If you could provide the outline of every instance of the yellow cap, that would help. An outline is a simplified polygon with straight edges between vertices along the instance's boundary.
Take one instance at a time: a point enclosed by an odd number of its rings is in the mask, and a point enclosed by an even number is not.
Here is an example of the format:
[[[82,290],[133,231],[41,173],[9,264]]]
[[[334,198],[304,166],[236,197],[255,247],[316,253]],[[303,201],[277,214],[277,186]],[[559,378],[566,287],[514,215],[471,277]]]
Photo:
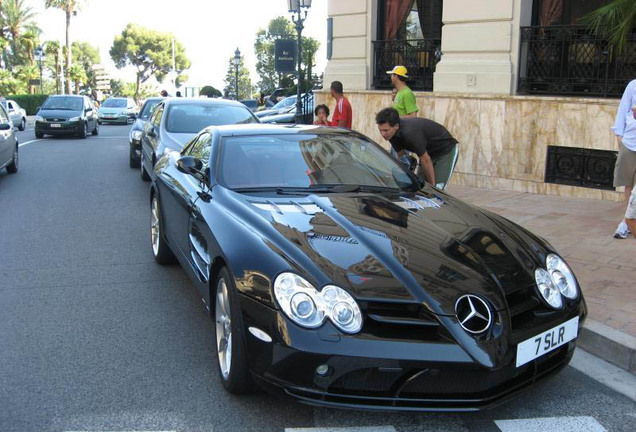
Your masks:
[[[407,71],[406,67],[402,66],[403,65],[400,65],[396,66],[390,71],[385,72],[388,74],[393,74],[401,76],[405,78],[408,78]]]

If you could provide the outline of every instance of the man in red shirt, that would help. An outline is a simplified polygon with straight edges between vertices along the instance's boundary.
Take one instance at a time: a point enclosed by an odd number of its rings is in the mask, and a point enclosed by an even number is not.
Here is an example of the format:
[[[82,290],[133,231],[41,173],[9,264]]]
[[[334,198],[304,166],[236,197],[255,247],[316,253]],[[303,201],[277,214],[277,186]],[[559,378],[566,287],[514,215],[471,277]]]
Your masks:
[[[336,101],[336,105],[332,119],[331,126],[345,127],[351,129],[352,125],[352,108],[348,100],[343,96],[343,84],[339,81],[333,81],[330,87],[331,95]]]

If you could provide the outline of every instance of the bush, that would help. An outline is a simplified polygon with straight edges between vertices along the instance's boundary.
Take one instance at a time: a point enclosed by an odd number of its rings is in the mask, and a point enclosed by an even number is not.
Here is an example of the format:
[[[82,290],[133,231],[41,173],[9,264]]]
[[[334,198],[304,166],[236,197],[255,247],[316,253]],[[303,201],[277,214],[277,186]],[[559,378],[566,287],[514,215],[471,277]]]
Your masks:
[[[15,101],[25,110],[27,115],[35,115],[38,107],[41,106],[48,97],[48,95],[44,94],[24,94],[22,95],[6,95],[5,98],[10,99]]]

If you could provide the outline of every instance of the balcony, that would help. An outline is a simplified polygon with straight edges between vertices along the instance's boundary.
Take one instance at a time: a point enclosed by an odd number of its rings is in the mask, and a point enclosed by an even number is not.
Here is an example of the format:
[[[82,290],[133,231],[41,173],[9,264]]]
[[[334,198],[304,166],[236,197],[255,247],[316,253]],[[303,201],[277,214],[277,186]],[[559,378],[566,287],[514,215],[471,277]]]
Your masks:
[[[378,89],[392,89],[390,76],[385,73],[397,65],[404,65],[408,71],[408,85],[412,90],[433,91],[433,77],[436,65],[441,57],[441,40],[423,39],[415,40],[385,40],[373,41],[374,61],[373,88]]]
[[[636,33],[632,33],[624,51],[619,52],[609,44],[607,39],[593,34],[585,26],[534,26],[532,27],[521,27],[521,49],[518,92],[524,94],[611,97],[620,97],[627,83],[636,76]]]

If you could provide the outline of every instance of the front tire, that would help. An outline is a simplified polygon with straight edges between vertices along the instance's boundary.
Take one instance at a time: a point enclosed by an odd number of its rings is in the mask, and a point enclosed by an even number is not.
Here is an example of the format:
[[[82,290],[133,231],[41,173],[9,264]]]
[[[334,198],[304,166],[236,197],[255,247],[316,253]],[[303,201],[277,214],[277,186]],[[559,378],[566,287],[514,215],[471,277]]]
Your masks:
[[[151,239],[153,256],[156,262],[163,265],[175,262],[175,257],[164,238],[159,201],[156,194],[152,197],[151,208]]]
[[[8,173],[13,174],[18,172],[19,166],[19,158],[18,149],[19,147],[17,143],[15,148],[12,162],[6,167]]]
[[[36,139],[40,139],[44,137],[44,134],[40,132],[35,132],[35,135]]]
[[[19,131],[24,131],[26,127],[26,119],[23,117],[21,120],[20,125],[18,127]]]
[[[215,309],[214,307],[217,362],[219,369],[219,373],[223,386],[229,393],[242,394],[250,392],[255,387],[249,373],[244,329],[237,291],[227,269],[222,268],[215,282]]]
[[[140,160],[136,157],[136,153],[133,147],[131,146],[130,145],[129,156],[129,166],[132,168],[140,168]]]
[[[145,157],[144,159],[143,149],[141,150],[140,159],[140,176],[142,180],[142,181],[147,182],[151,180],[149,175],[145,169],[144,163]]]
[[[97,136],[99,133],[99,126],[98,122],[95,122],[95,126],[92,132],[91,132],[93,136]]]

